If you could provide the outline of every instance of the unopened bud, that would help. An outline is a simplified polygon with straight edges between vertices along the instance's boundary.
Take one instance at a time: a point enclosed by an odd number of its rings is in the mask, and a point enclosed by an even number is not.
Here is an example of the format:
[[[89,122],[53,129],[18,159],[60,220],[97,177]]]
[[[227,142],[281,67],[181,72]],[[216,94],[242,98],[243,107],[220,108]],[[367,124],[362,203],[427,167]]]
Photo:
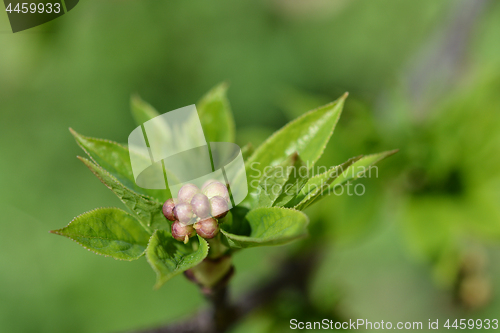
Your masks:
[[[218,219],[222,218],[226,216],[229,209],[227,201],[222,198],[222,197],[218,196],[214,196],[214,197],[210,199],[211,213],[213,217]]]
[[[175,221],[172,225],[171,228],[171,232],[174,239],[187,243],[190,237],[194,236],[196,233],[192,225],[186,225],[179,221]]]
[[[217,220],[213,218],[208,218],[197,222],[194,226],[194,228],[199,236],[209,239],[213,238],[218,234],[219,230],[219,228]]]
[[[196,185],[188,183],[188,184],[183,185],[179,190],[177,199],[181,202],[188,203],[190,203],[195,194],[199,193],[200,191],[196,186]]]
[[[173,198],[169,198],[164,204],[162,209],[163,213],[168,220],[173,221],[175,220],[174,213],[173,211],[175,206],[175,202]]]
[[[201,218],[205,218],[210,216],[210,203],[208,199],[204,194],[200,193],[199,193],[195,195],[191,201],[191,204],[193,211],[197,216]]]
[[[229,194],[227,189],[225,185],[217,181],[214,181],[207,186],[204,191],[203,191],[206,196],[210,199],[216,196],[220,196],[228,202],[229,202]]]
[[[205,181],[201,188],[202,191],[204,191],[208,186],[209,185],[214,182],[216,182],[216,180],[212,179]]]
[[[181,222],[186,223],[188,222],[194,217],[192,208],[190,204],[186,203],[180,203],[175,206],[174,211],[173,209],[175,219]]]

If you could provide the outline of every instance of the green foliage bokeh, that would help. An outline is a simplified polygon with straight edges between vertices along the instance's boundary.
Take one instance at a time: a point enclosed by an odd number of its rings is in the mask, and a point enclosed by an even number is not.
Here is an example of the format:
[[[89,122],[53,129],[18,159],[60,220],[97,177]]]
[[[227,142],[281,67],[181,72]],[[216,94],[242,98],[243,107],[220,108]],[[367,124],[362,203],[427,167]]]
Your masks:
[[[153,292],[154,275],[143,260],[127,263],[88,254],[84,249],[48,234],[82,212],[98,207],[120,206],[119,200],[88,172],[75,156],[82,153],[67,130],[70,126],[79,132],[123,142],[135,126],[129,112],[130,95],[136,92],[163,113],[196,102],[209,88],[226,79],[230,84],[229,97],[236,121],[236,141],[242,146],[251,141],[255,147],[286,122],[349,91],[350,95],[334,135],[319,163],[330,167],[356,154],[399,148],[401,153],[380,165],[378,178],[362,180],[367,190],[364,196],[328,198],[306,212],[311,218],[311,236],[324,242],[326,256],[310,284],[310,311],[333,318],[338,314],[348,317],[400,321],[426,320],[435,318],[494,317],[500,309],[499,194],[498,158],[499,154],[500,24],[500,4],[491,1],[471,30],[463,62],[454,71],[460,75],[418,112],[404,82],[405,72],[457,6],[454,1],[314,1],[317,5],[305,8],[282,1],[197,1],[183,2],[82,0],[70,13],[50,23],[21,33],[10,35],[6,15],[0,15],[0,145],[0,211],[0,332],[109,332],[149,326],[185,316],[204,304],[195,286],[178,276],[165,288]],[[487,273],[493,286],[491,301],[475,313],[451,305],[450,284],[459,268],[462,254],[472,248],[488,257]],[[277,261],[297,245],[270,249],[253,249],[236,256],[234,290],[237,295],[271,275]],[[302,308],[277,303],[271,312],[253,314],[235,332],[269,332],[288,327],[289,318],[301,312],[303,321],[316,317]],[[282,299],[285,304],[301,303],[290,294]]]

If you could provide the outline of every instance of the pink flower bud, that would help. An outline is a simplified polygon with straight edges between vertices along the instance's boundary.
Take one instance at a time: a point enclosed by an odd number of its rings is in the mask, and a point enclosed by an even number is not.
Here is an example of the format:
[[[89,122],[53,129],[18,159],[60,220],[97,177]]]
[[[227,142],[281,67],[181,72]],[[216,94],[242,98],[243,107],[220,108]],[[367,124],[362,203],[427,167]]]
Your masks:
[[[188,183],[188,184],[183,185],[179,190],[177,199],[181,202],[188,203],[190,203],[194,195],[200,192],[200,191],[196,186],[196,185]]]
[[[186,223],[187,223],[194,217],[192,208],[190,204],[184,203],[180,203],[175,206],[174,211],[173,209],[175,219],[181,222]]]
[[[186,225],[178,221],[176,221],[172,224],[171,229],[171,231],[173,238],[179,241],[183,241],[186,244],[189,239],[189,238],[195,235],[196,233],[192,225]]]
[[[218,221],[213,218],[208,218],[197,222],[194,226],[194,228],[199,236],[209,239],[213,238],[218,234],[219,230]]]
[[[209,185],[214,182],[216,182],[216,180],[215,179],[212,179],[205,181],[202,187],[201,188],[202,191],[204,191],[208,185]]]
[[[222,198],[222,197],[218,196],[214,196],[214,197],[210,199],[211,213],[211,214],[214,218],[218,219],[222,218],[226,216],[229,209],[227,201]]]
[[[193,199],[191,201],[191,205],[194,212],[197,216],[201,218],[205,218],[210,216],[210,203],[208,199],[204,194],[200,193],[194,195]]]
[[[175,206],[175,202],[173,198],[169,198],[164,204],[162,209],[163,213],[168,220],[173,221],[175,220],[173,210]]]
[[[203,192],[206,196],[210,199],[216,196],[220,196],[228,202],[229,202],[229,194],[227,189],[225,185],[219,182],[215,181],[214,181],[207,186]]]

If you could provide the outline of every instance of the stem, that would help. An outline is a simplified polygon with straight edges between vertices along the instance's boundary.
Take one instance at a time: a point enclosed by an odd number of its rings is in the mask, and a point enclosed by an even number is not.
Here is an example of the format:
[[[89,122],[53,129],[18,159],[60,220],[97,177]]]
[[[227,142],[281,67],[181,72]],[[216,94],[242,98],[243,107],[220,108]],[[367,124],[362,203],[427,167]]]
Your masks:
[[[221,242],[221,232],[217,236],[211,239],[207,239],[209,246],[209,252],[207,257],[198,265],[188,270],[184,273],[187,278],[198,285],[202,290],[203,293],[209,293],[209,290],[216,289],[223,285],[227,285],[228,282],[234,270],[231,256],[227,254],[229,249]]]
[[[228,252],[229,248],[222,243],[221,240],[221,233],[219,232],[215,238],[211,239],[206,239],[209,244],[209,249],[208,258],[215,259],[219,258]]]
[[[135,333],[221,333],[225,332],[251,312],[257,308],[267,305],[277,298],[283,290],[293,288],[305,293],[305,286],[316,265],[320,252],[317,250],[312,250],[304,254],[290,258],[281,265],[276,276],[261,287],[251,291],[233,303],[229,303],[227,283],[230,277],[217,288],[207,289],[202,289],[202,291],[211,304],[211,309],[200,312],[196,315],[184,321],[153,329],[138,331]]]
[[[211,303],[211,307],[212,327],[214,328],[214,332],[223,332],[227,330],[232,323],[231,319],[235,316],[237,310],[235,306],[230,304],[229,299],[229,295],[227,283],[224,283],[217,288],[204,291],[204,294],[207,300]]]

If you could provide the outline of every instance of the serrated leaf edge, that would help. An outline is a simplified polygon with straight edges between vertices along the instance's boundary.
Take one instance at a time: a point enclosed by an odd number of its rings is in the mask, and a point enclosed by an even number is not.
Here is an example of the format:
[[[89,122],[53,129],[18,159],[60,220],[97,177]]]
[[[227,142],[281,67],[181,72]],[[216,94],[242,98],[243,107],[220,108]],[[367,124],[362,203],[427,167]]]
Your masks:
[[[294,209],[299,210],[305,209],[307,206],[304,206],[307,202],[311,200],[317,196],[319,192],[323,192],[323,190],[329,186],[334,180],[338,178],[338,174],[337,176],[332,178],[328,178],[327,181],[331,181],[332,182],[328,183],[326,187],[317,188],[316,190],[309,193],[303,200],[293,207]],[[320,178],[320,177],[328,174],[331,170],[335,170],[342,166],[344,164],[348,162],[352,162],[346,167],[348,168],[353,164],[357,162],[362,159],[365,155],[359,155],[349,159],[343,163],[338,165],[331,168],[325,172],[315,176],[309,179],[310,180],[316,178]],[[301,208],[296,208],[299,207]]]
[[[167,279],[162,278],[162,274],[155,266],[150,260],[148,256],[146,255],[146,259],[148,263],[156,274],[156,280],[155,284],[153,288],[154,290],[158,290],[164,284],[169,280],[174,277],[184,272],[185,271],[180,271],[171,275],[170,277],[166,278]],[[197,236],[199,241],[203,240],[207,247],[207,253],[203,259],[202,262],[208,255],[208,253],[210,249],[210,246],[208,242],[203,238],[198,235]],[[156,234],[156,233],[161,230],[155,230],[153,234],[151,236],[149,240],[148,245],[144,253],[147,253],[150,247],[151,241],[151,240]]]
[[[121,185],[125,188],[129,190],[133,193],[141,197],[145,197],[145,199],[152,203],[155,203],[161,205],[161,203],[153,198],[146,195],[140,194],[129,188],[124,185],[120,182],[112,175],[105,169],[96,163],[93,163],[95,167],[100,169],[104,173],[108,176],[116,183]],[[96,177],[109,189],[114,193],[111,187],[106,184],[101,177],[97,174],[88,166],[86,162],[93,162],[83,157],[77,156],[78,159],[83,162]],[[149,228],[151,225],[151,221],[147,222],[147,226],[145,226],[139,217],[136,213],[132,211],[133,216],[138,220],[145,229],[147,231],[151,234],[153,232]],[[118,196],[117,196],[122,203],[129,209],[130,209],[126,204],[124,200]]]
[[[379,153],[377,153],[366,155],[361,155],[362,157],[353,163],[353,164],[360,161],[360,160],[375,156],[376,155],[380,155],[380,157],[372,162],[369,166],[368,169],[370,168],[377,163],[386,158],[398,152],[400,150],[398,149],[388,151]],[[307,200],[300,203],[296,206],[294,208],[300,205],[303,206],[299,209],[303,210],[313,204],[315,200],[319,198],[322,195],[318,196],[312,197]],[[357,173],[355,177],[347,181],[346,183],[357,180],[360,176],[364,174],[367,170],[362,171],[364,172]]]
[[[89,140],[94,140],[96,141],[108,143],[116,145],[128,151],[128,147],[124,145],[114,141],[106,139],[91,137],[80,134],[70,127],[69,129],[72,135],[74,136],[79,147],[87,154],[91,161],[104,170],[109,174],[109,171],[108,171],[97,162],[91,155],[88,151],[81,143],[79,140],[80,137]],[[156,198],[153,197],[146,194],[138,194],[145,197],[146,197],[151,200],[159,202]],[[129,189],[135,193],[138,193],[131,189],[127,187]],[[118,181],[115,176],[110,175],[114,178]],[[82,158],[79,156],[77,156],[78,159]]]
[[[83,135],[77,132],[72,128],[70,126],[69,130],[76,140],[78,145],[82,148],[89,157],[93,160],[92,156],[88,153],[88,152],[81,144],[78,139],[80,137],[86,139],[109,143],[114,144],[128,151],[128,147],[115,141],[109,140],[110,139],[97,138]],[[96,161],[93,162],[97,163]]]
[[[73,241],[89,251],[101,256],[113,258],[113,259],[123,261],[132,261],[136,260],[145,255],[147,247],[137,258],[128,259],[116,258],[112,256],[97,252],[89,248],[83,244],[71,237],[67,235],[62,234],[61,231],[67,228],[76,220],[84,215],[100,210],[105,209],[115,209],[119,210],[133,218],[134,220],[138,220],[134,216],[123,210],[117,207],[100,207],[83,213],[75,217],[64,227],[59,229],[51,230],[48,232],[50,233],[62,236],[67,238]],[[141,224],[140,221],[137,222]],[[101,239],[106,239],[105,237]]]

